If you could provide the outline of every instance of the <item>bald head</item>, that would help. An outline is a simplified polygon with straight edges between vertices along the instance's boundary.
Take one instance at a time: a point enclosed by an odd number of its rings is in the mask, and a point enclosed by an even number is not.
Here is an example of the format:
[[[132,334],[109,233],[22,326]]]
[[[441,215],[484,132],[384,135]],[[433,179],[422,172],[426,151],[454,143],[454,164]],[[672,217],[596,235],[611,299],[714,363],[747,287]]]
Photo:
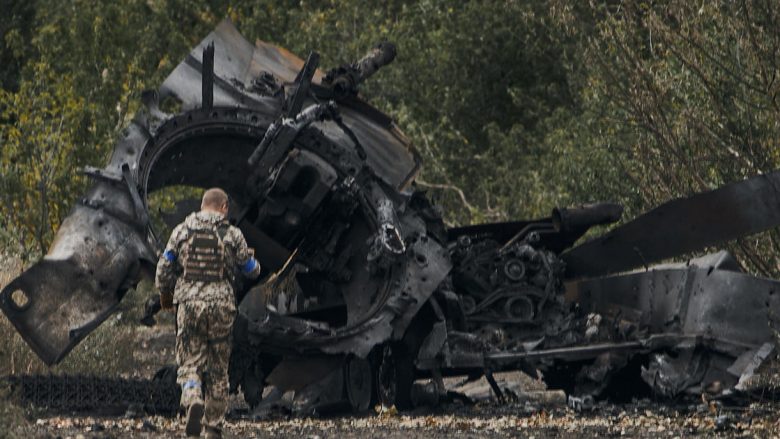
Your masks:
[[[228,209],[228,197],[225,191],[219,188],[212,188],[205,191],[202,199],[201,208],[202,211],[211,211],[221,213],[226,216]]]

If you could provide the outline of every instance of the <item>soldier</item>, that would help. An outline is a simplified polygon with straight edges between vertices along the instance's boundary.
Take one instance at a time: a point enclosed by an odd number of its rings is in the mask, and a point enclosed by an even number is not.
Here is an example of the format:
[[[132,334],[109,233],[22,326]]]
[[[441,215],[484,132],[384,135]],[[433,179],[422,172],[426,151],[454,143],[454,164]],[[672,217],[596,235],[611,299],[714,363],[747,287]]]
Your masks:
[[[238,270],[251,279],[259,277],[260,268],[239,229],[227,223],[228,197],[222,189],[213,188],[204,192],[200,211],[190,214],[185,221],[174,229],[164,252],[157,265],[156,280],[163,309],[172,310],[176,304],[176,358],[178,366],[177,381],[182,389],[181,404],[186,410],[186,435],[198,436],[201,431],[201,420],[205,421],[207,437],[220,437],[226,406],[228,386],[227,368],[231,349],[231,337],[236,307],[231,277]]]

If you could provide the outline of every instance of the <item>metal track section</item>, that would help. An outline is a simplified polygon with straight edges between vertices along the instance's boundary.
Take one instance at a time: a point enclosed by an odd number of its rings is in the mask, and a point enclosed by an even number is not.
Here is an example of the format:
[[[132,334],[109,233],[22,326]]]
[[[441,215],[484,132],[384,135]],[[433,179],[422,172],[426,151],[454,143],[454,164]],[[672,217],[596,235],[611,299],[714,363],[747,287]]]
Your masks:
[[[133,410],[142,411],[151,415],[173,415],[179,410],[180,389],[173,380],[111,378],[77,375],[20,375],[7,377],[3,380],[10,386],[13,395],[22,405],[31,405],[54,413],[77,412],[99,414],[123,414]]]

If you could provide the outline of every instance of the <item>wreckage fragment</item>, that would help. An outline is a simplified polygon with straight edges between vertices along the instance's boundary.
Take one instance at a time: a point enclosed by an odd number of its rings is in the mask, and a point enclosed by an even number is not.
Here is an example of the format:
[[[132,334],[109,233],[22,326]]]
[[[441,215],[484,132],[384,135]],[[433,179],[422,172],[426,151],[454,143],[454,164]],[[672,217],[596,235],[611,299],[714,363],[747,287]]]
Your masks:
[[[771,229],[780,223],[780,194],[777,190],[780,179],[780,171],[776,171],[727,185],[712,191],[670,201],[599,237],[565,252],[562,256],[567,265],[567,277],[574,278],[602,276],[641,267],[648,268],[650,264],[720,244],[744,236]]]
[[[248,404],[258,407],[269,385],[277,396],[294,389],[293,410],[309,414],[331,409],[365,410],[376,402],[404,409],[412,405],[416,379],[431,378],[436,396],[443,392],[443,378],[455,375],[483,376],[494,395],[505,394],[496,378],[503,370],[541,371],[549,385],[565,389],[577,407],[589,406],[624,371],[662,396],[745,388],[751,372],[771,355],[766,347],[774,338],[767,322],[780,313],[778,282],[741,273],[737,261],[723,253],[681,264],[653,266],[649,264],[780,224],[780,204],[773,189],[779,174],[771,173],[666,204],[595,239],[575,246],[591,227],[619,221],[623,207],[607,203],[555,209],[549,218],[446,229],[436,208],[412,183],[420,167],[419,157],[391,119],[359,98],[358,85],[395,57],[395,46],[383,42],[358,62],[322,73],[316,51],[303,60],[266,42],[251,44],[226,20],[178,65],[158,90],[143,92],[144,109],[122,133],[106,168],[84,170],[95,181],[62,224],[48,254],[0,292],[0,307],[34,350],[48,364],[54,364],[109,315],[143,272],[152,269],[161,246],[148,213],[148,194],[173,185],[225,188],[232,200],[229,220],[240,228],[265,270],[269,284],[237,286],[238,310],[230,369],[231,390],[242,390]],[[194,208],[183,199],[168,219],[175,222]],[[175,115],[160,110],[171,101],[181,104]],[[145,324],[152,324],[156,303],[151,302]]]

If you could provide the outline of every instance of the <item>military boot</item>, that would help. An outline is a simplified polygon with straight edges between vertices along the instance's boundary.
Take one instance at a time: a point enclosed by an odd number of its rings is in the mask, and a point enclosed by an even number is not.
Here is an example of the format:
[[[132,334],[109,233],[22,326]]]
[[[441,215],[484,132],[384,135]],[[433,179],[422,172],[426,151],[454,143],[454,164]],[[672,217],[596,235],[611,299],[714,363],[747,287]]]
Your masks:
[[[221,429],[217,428],[218,427],[207,426],[205,430],[205,438],[208,439],[220,439],[222,438]]]
[[[185,431],[188,436],[199,436],[202,430],[202,420],[205,410],[205,406],[203,400],[201,383],[197,380],[193,379],[189,379],[182,385],[181,404],[186,410],[186,424]]]
[[[185,431],[188,436],[199,436],[202,429],[202,420],[204,413],[204,405],[202,402],[196,401],[188,407],[187,414]]]

